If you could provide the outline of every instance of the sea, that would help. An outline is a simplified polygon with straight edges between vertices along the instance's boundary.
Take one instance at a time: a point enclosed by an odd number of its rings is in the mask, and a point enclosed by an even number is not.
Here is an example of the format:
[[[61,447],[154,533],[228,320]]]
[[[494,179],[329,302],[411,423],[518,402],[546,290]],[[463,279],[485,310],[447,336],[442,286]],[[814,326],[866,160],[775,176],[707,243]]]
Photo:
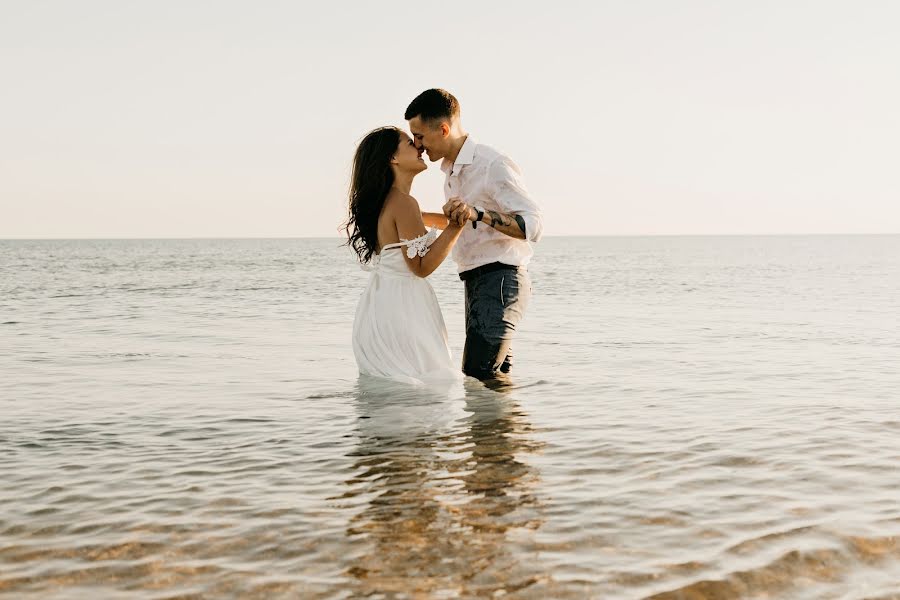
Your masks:
[[[798,599],[900,600],[900,235],[849,236],[548,237],[537,244],[530,267],[534,296],[513,344],[516,360],[510,381],[500,388],[469,379],[440,387],[406,385],[358,376],[351,345],[354,311],[368,276],[338,239],[0,240],[0,596],[19,599],[394,598]],[[459,361],[464,341],[463,285],[449,260],[429,278],[442,305],[453,355]]]

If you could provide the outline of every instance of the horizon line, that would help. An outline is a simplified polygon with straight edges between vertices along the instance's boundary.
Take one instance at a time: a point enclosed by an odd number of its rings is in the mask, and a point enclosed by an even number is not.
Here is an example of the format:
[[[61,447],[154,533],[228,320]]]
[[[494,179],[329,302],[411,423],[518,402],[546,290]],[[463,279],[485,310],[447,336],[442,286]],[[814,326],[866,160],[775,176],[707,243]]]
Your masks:
[[[303,240],[322,239],[344,240],[342,236],[312,235],[314,236],[175,236],[153,237],[149,236],[125,237],[92,236],[88,237],[0,237],[0,241],[114,241],[203,240]],[[721,233],[625,234],[563,234],[545,235],[542,239],[553,238],[627,238],[650,237],[808,237],[871,236],[898,236],[900,232],[879,232],[857,233],[825,232],[823,233]]]

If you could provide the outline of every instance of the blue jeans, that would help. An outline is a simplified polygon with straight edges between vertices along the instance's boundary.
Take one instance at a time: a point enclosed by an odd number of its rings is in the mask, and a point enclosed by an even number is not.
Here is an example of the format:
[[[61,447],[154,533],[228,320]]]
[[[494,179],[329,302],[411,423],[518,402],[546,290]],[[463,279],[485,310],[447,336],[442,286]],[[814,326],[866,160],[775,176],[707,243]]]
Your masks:
[[[465,283],[465,315],[466,339],[463,354],[463,373],[482,380],[494,378],[499,373],[509,373],[512,366],[512,356],[511,343],[516,327],[521,320],[528,305],[532,293],[530,279],[525,268],[493,263],[484,267],[459,274]]]

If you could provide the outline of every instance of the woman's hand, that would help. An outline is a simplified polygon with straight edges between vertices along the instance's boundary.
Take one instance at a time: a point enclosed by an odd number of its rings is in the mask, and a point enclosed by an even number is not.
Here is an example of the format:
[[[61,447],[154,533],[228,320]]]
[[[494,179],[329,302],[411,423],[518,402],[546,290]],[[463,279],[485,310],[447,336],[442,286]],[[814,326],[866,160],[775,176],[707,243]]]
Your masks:
[[[453,197],[448,200],[443,207],[443,212],[450,222],[455,222],[461,227],[465,225],[468,221],[474,221],[477,217],[477,212],[459,197]]]

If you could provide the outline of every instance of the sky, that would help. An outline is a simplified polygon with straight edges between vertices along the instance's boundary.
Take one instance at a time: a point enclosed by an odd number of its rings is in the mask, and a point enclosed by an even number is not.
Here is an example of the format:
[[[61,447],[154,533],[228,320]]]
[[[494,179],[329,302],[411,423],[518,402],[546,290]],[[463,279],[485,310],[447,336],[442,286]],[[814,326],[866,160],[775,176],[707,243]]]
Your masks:
[[[404,109],[419,92],[432,87],[448,88],[461,102],[463,127],[476,139],[507,154],[520,165],[530,192],[543,210],[545,235],[623,235],[900,233],[900,3],[892,0],[616,1],[398,3],[199,0],[100,1],[0,0],[0,238],[336,237],[345,216],[350,165],[356,144],[369,129],[390,124],[405,127]],[[430,163],[411,190],[424,210],[439,211],[444,198],[439,163]]]

